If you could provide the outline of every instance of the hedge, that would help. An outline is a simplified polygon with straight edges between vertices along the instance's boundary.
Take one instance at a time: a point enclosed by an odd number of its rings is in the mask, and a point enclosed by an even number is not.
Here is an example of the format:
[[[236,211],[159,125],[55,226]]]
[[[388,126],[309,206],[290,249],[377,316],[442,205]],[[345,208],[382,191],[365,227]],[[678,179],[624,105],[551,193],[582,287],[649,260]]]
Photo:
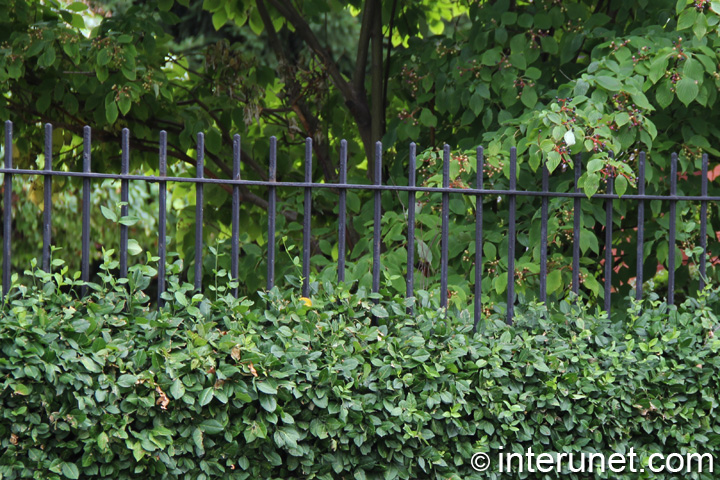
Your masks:
[[[469,313],[443,311],[425,291],[412,300],[372,298],[363,291],[352,292],[342,285],[317,285],[310,301],[276,289],[264,294],[260,305],[221,294],[215,300],[192,294],[192,286],[173,283],[167,306],[159,312],[142,292],[153,270],[137,267],[127,283],[104,275],[105,285],[92,285],[90,296],[78,300],[70,279],[39,273],[35,286],[16,286],[2,308],[0,327],[0,478],[102,478],[363,479],[557,478],[556,474],[500,473],[496,466],[483,473],[474,472],[469,462],[474,452],[488,452],[493,460],[500,451],[627,453],[632,447],[646,465],[651,453],[715,453],[720,445],[717,316],[720,306],[719,289],[709,289],[678,307],[670,307],[653,298],[641,305],[628,301],[627,318],[616,323],[586,306],[565,301],[557,312],[532,304],[522,308],[513,327],[503,324],[498,313],[473,335]],[[670,475],[595,473],[592,478],[676,478]],[[714,478],[713,474],[683,474],[682,478]],[[584,474],[567,473],[567,479],[590,478]]]

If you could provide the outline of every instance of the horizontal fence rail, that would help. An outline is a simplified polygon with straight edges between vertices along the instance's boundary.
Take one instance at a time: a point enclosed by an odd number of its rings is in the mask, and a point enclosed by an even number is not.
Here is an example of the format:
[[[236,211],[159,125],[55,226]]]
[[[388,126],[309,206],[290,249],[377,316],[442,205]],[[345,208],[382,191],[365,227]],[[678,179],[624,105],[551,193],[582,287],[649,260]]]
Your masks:
[[[91,127],[84,127],[83,136],[82,172],[57,171],[52,168],[52,125],[45,124],[44,170],[17,169],[13,167],[12,148],[13,123],[9,121],[5,123],[4,168],[0,168],[4,183],[3,216],[3,248],[2,283],[4,297],[11,287],[12,221],[12,181],[15,176],[44,176],[44,195],[42,266],[48,272],[50,268],[52,213],[51,185],[53,177],[82,177],[82,241],[81,280],[89,283],[91,181],[108,179],[121,181],[121,216],[129,215],[128,187],[131,180],[159,183],[158,306],[162,308],[166,279],[167,183],[195,183],[196,204],[194,288],[202,290],[202,272],[204,184],[214,184],[232,186],[231,279],[238,279],[240,186],[268,187],[267,290],[275,286],[275,237],[278,188],[303,188],[302,296],[309,296],[312,196],[313,189],[333,189],[338,191],[338,281],[345,281],[347,211],[346,196],[348,190],[373,191],[372,292],[380,291],[382,195],[383,191],[408,192],[409,205],[414,205],[416,193],[441,193],[441,278],[440,305],[448,307],[448,278],[449,200],[450,194],[475,197],[474,328],[478,328],[482,311],[483,237],[483,197],[508,197],[508,233],[510,240],[516,237],[516,197],[541,197],[540,301],[547,302],[548,252],[548,199],[553,198],[573,198],[573,229],[572,292],[578,295],[580,279],[581,202],[599,199],[605,200],[604,288],[604,309],[609,313],[612,290],[613,256],[612,244],[613,200],[638,201],[636,282],[635,297],[642,299],[645,204],[649,199],[669,201],[668,303],[674,303],[675,283],[675,259],[676,209],[678,201],[697,201],[701,203],[700,225],[702,254],[700,258],[700,288],[705,285],[707,244],[707,212],[709,202],[720,202],[720,196],[708,196],[708,156],[702,155],[701,195],[677,195],[677,154],[671,155],[669,195],[645,195],[645,152],[640,152],[638,162],[638,194],[614,194],[612,176],[608,177],[607,192],[595,194],[591,200],[577,188],[583,167],[580,156],[574,156],[574,184],[572,192],[554,192],[549,190],[549,171],[542,166],[542,190],[517,190],[517,152],[513,146],[510,151],[509,189],[484,189],[484,151],[481,146],[476,149],[477,167],[475,188],[453,188],[449,182],[450,147],[445,144],[442,154],[442,187],[416,186],[416,144],[410,143],[408,186],[382,185],[382,144],[377,142],[375,150],[373,184],[347,184],[347,142],[342,139],[340,146],[338,183],[316,183],[312,181],[312,139],[305,141],[305,177],[303,182],[277,182],[277,140],[273,136],[270,140],[268,181],[241,179],[241,143],[239,134],[233,137],[232,179],[204,178],[204,134],[197,134],[196,177],[175,177],[167,175],[167,134],[162,130],[159,135],[157,176],[129,174],[130,132],[123,128],[121,139],[121,174],[96,173],[91,170]],[[414,296],[415,230],[415,208],[409,208],[407,219],[407,246],[406,297]],[[506,321],[512,324],[515,304],[515,241],[508,241],[508,272]],[[128,226],[120,224],[120,277],[127,277]],[[81,295],[86,295],[88,287],[82,286]],[[232,293],[238,297],[237,286]]]

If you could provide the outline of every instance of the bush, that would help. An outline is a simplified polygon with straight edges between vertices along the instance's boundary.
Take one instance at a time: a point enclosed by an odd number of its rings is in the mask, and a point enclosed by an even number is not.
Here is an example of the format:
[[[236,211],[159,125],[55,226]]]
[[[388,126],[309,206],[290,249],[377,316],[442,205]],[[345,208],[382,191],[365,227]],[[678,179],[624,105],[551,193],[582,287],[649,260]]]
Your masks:
[[[442,312],[423,291],[417,295],[414,315],[405,312],[412,302],[398,299],[376,303],[363,292],[351,293],[342,286],[317,285],[311,302],[275,290],[263,295],[263,305],[221,296],[215,302],[193,294],[191,288],[175,285],[171,302],[159,312],[148,307],[147,298],[138,290],[148,279],[138,266],[127,283],[109,278],[85,299],[78,299],[43,275],[39,286],[16,288],[3,308],[0,326],[0,443],[0,478],[189,478],[285,479],[300,478],[349,479],[434,478],[553,478],[557,475],[501,474],[495,466],[487,473],[474,473],[469,462],[473,453],[507,451],[625,453],[632,447],[644,463],[652,452],[715,453],[720,442],[718,365],[718,290],[710,290],[676,308],[654,301],[630,307],[624,323],[613,322],[581,305],[562,304],[562,311],[546,314],[543,306],[529,305],[511,328],[497,318],[473,336],[467,312]],[[607,471],[593,478],[651,478]],[[706,473],[686,478],[714,478]],[[588,478],[574,473],[567,478]]]

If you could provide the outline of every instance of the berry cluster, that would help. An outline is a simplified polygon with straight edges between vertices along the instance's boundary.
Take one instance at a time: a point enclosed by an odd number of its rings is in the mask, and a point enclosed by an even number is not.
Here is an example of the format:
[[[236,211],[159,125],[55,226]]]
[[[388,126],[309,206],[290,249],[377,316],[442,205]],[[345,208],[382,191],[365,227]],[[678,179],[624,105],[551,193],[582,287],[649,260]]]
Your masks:
[[[550,31],[541,29],[535,30],[531,28],[526,33],[529,37],[530,48],[533,49],[540,48],[541,44],[541,40],[540,39],[549,35]]]
[[[704,9],[710,2],[709,0],[696,0],[696,2],[692,5],[699,11],[703,11]]]
[[[624,41],[617,43],[614,41],[611,42],[610,47],[614,52],[616,52],[622,48],[627,46],[628,44],[629,46],[630,40],[628,39],[624,40]]]
[[[589,136],[586,137],[586,139],[592,140],[593,144],[593,151],[596,152],[600,152],[605,150],[606,146],[605,142],[601,140],[600,136],[597,134]]]
[[[414,68],[410,68],[406,65],[402,66],[401,74],[403,83],[407,85],[410,90],[413,97],[416,95],[419,89],[419,82],[425,77],[418,75]]]
[[[415,114],[419,111],[419,107],[411,111],[409,111],[405,109],[403,109],[398,113],[398,117],[401,121],[405,121],[412,120],[412,125],[417,126],[419,121],[415,118]]]
[[[633,103],[631,103],[631,99],[625,91],[617,94],[613,95],[612,100],[614,106],[617,112],[625,112],[630,116],[629,124],[630,128],[638,127],[642,125],[643,117],[641,110]],[[610,129],[615,131],[616,126],[611,124]]]
[[[636,64],[641,61],[647,60],[649,57],[649,47],[645,46],[638,50],[637,54],[632,56],[632,61]]]
[[[687,58],[687,54],[684,53],[684,50],[682,46],[682,41],[683,41],[682,37],[678,37],[678,41],[673,41],[673,51],[677,52],[677,54],[672,54],[677,57],[678,62],[679,60],[683,60]]]
[[[517,77],[514,81],[513,85],[518,91],[518,95],[522,93],[523,89],[527,86],[530,87],[534,87],[536,83],[529,80],[527,82],[525,79],[521,77]]]
[[[501,160],[496,167],[488,162],[485,163],[483,169],[484,173],[486,174],[488,178],[492,178],[495,175],[503,171],[504,164]]]
[[[468,66],[459,66],[456,68],[460,71],[458,75],[462,77],[465,73],[469,73],[476,78],[480,78],[480,72],[484,66],[482,64],[478,64],[477,60],[473,59]]]

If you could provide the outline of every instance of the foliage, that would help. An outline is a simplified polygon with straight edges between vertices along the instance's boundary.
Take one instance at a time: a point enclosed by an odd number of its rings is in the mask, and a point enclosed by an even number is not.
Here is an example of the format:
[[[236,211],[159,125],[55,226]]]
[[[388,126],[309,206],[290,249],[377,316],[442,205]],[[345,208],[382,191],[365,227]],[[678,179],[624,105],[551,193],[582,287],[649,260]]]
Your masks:
[[[259,304],[226,296],[223,290],[214,302],[174,279],[167,308],[148,308],[148,298],[141,292],[155,272],[150,266],[134,265],[129,280],[116,280],[106,273],[87,299],[78,300],[68,288],[75,280],[38,272],[34,286],[17,285],[3,307],[0,328],[0,444],[0,475],[9,479],[38,475],[44,478],[130,478],[151,475],[155,478],[510,478],[497,472],[475,474],[468,463],[473,452],[498,453],[501,446],[519,453],[531,446],[535,452],[627,452],[632,446],[643,463],[654,452],[692,452],[716,454],[720,439],[717,418],[718,323],[719,291],[709,289],[678,307],[670,307],[654,299],[628,308],[627,321],[611,321],[581,304],[563,303],[560,310],[551,312],[529,304],[512,328],[495,316],[484,324],[483,331],[472,336],[467,312],[444,312],[422,291],[414,300],[373,300],[362,291],[355,294],[330,284],[316,285],[310,302],[290,292],[269,291]],[[651,478],[647,475],[606,473],[595,473],[595,478]],[[714,478],[706,471],[687,478]],[[405,311],[414,303],[415,314]]]
[[[718,2],[665,0],[418,2],[354,2],[206,1],[201,5],[169,0],[154,4],[121,0],[98,4],[0,0],[7,17],[0,28],[0,69],[0,115],[17,123],[15,165],[34,165],[41,142],[33,127],[39,122],[54,122],[58,168],[77,169],[82,124],[93,124],[95,171],[118,171],[118,137],[122,126],[132,130],[132,170],[157,173],[157,128],[168,131],[170,161],[181,175],[194,175],[198,131],[205,132],[206,176],[231,177],[232,134],[243,135],[242,178],[267,179],[268,136],[278,136],[278,180],[303,181],[302,145],[306,136],[313,140],[313,180],[336,181],[339,139],[349,139],[349,182],[364,182],[373,175],[373,141],[383,139],[383,183],[407,183],[407,141],[417,141],[423,152],[419,183],[440,184],[439,149],[444,141],[453,147],[451,173],[454,187],[475,186],[475,146],[485,145],[485,185],[497,189],[508,189],[510,147],[518,148],[519,189],[540,189],[540,167],[552,170],[550,190],[571,191],[574,154],[584,154],[580,187],[588,196],[605,192],[610,177],[618,194],[636,193],[639,150],[647,150],[647,194],[668,194],[669,152],[679,151],[679,194],[699,194],[700,154],[709,153],[713,169],[720,151],[711,145],[720,138],[715,109],[718,84]],[[490,309],[505,302],[507,279],[516,279],[519,304],[538,297],[539,204],[518,198],[517,270],[507,272],[507,202],[488,195],[483,199],[487,224],[484,251],[483,302]],[[300,246],[301,191],[280,190],[278,239],[267,239],[265,189],[242,187],[240,216],[242,236],[240,284],[246,294],[265,282],[265,245],[274,241]],[[648,201],[644,254],[646,289],[665,288],[655,273],[673,254],[678,265],[677,285],[692,293],[697,283],[700,205],[679,203],[677,245],[668,245],[668,202]],[[451,292],[458,307],[472,300],[474,199],[451,199]],[[602,299],[604,214],[601,201],[582,202],[582,295],[593,302]],[[390,294],[404,289],[407,197],[385,193],[383,268]],[[313,194],[313,266],[320,278],[331,279],[337,256],[337,192],[326,188]],[[635,275],[636,203],[615,201],[613,242],[618,268],[612,277],[617,306],[632,289]],[[572,237],[569,200],[550,200],[550,293],[560,299],[569,291]],[[418,197],[417,288],[433,288],[440,259],[436,212],[438,197]],[[353,220],[347,235],[353,278],[368,286],[371,204],[367,192],[349,192],[347,209]],[[170,248],[180,253],[189,273],[194,247],[193,189],[180,185],[172,192],[177,213],[169,232]],[[228,253],[230,190],[208,185],[206,189],[205,243]],[[279,257],[278,277],[294,272],[293,251]],[[711,203],[708,215],[711,240],[720,228],[718,206]],[[153,251],[157,239],[136,235],[142,248]],[[210,284],[214,258],[205,255],[206,284]],[[710,259],[720,256],[720,242],[708,242]],[[711,281],[719,279],[717,268],[707,271]],[[37,246],[15,242],[35,252]],[[220,265],[230,267],[227,254]],[[714,181],[709,194],[718,194]]]

